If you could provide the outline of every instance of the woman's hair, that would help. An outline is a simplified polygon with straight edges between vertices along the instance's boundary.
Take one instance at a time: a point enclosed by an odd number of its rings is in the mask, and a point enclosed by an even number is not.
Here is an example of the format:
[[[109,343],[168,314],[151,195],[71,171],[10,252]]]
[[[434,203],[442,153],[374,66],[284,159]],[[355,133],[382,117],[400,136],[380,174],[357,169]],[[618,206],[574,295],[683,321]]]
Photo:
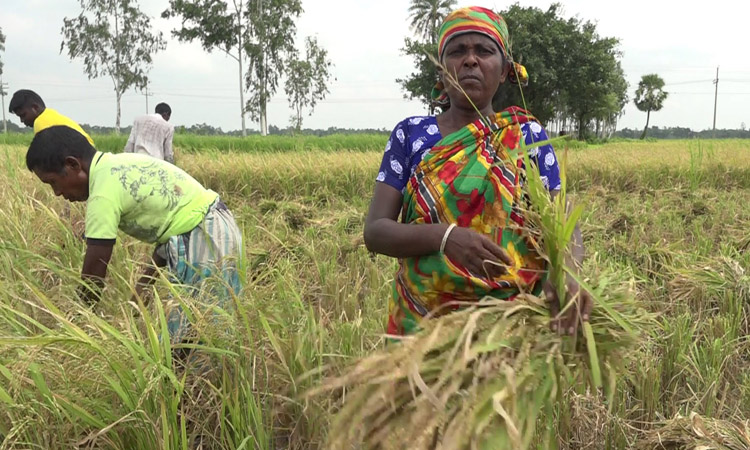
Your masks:
[[[31,171],[38,170],[42,172],[59,173],[63,171],[66,157],[73,157],[89,163],[97,151],[82,134],[75,130],[66,126],[54,126],[38,132],[33,139],[26,154],[26,166]]]

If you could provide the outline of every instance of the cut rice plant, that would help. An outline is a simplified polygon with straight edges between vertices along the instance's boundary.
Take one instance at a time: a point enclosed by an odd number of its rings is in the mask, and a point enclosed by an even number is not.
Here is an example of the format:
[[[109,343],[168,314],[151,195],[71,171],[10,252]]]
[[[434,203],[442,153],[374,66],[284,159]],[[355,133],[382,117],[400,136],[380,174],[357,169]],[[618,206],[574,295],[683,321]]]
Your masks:
[[[723,450],[747,450],[750,446],[750,421],[734,423],[727,421],[703,417],[693,411],[688,417],[677,415],[673,419],[663,422],[661,426],[646,433],[638,443],[637,448],[644,450],[664,450],[675,449],[698,450],[708,449]]]
[[[594,385],[588,352],[578,347],[573,352],[564,352],[568,338],[549,331],[549,316],[544,300],[526,294],[513,302],[488,299],[460,311],[425,322],[421,332],[356,363],[344,375],[327,381],[307,395],[342,389],[346,389],[345,402],[333,422],[329,434],[329,447],[336,449],[360,445],[364,448],[405,448],[420,449],[443,448],[529,448],[533,442],[544,442],[544,448],[550,448],[560,431],[549,423],[565,405],[559,403],[564,392],[572,388],[584,391]],[[627,293],[614,293],[606,279],[602,279],[594,293],[600,307],[595,309],[590,320],[591,334],[597,342],[598,359],[603,368],[609,391],[613,389],[616,375],[629,361],[639,336],[635,330],[649,327],[653,317],[638,307]],[[537,431],[542,416],[546,419],[543,428]]]
[[[422,322],[421,332],[357,362],[343,375],[329,380],[307,396],[343,388],[346,395],[341,411],[336,415],[329,433],[329,448],[408,448],[412,449],[497,448],[526,449],[540,444],[550,449],[565,432],[566,414],[563,392],[575,391],[599,393],[604,386],[609,398],[614,394],[616,375],[625,369],[642,332],[652,325],[654,317],[638,306],[630,293],[619,287],[607,276],[601,276],[597,284],[588,286],[565,266],[571,238],[581,211],[576,209],[569,213],[564,190],[553,199],[548,194],[538,173],[530,169],[524,188],[532,205],[526,226],[536,233],[529,238],[539,243],[539,252],[548,262],[549,276],[558,288],[561,314],[575,305],[576,299],[566,295],[566,278],[569,274],[591,293],[596,305],[589,322],[584,325],[584,341],[550,332],[550,316],[545,299],[523,293],[512,302],[486,298],[480,302],[463,305],[466,309]],[[531,167],[528,153],[524,151],[527,167]]]

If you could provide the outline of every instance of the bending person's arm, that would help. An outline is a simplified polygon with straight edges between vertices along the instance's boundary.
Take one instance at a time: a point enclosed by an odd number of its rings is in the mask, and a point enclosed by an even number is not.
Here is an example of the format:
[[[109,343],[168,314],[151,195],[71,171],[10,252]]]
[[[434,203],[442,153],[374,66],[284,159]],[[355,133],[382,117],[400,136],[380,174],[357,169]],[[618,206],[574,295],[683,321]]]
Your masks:
[[[114,243],[107,240],[99,241],[88,240],[87,246],[82,269],[81,277],[85,283],[79,289],[79,298],[91,306],[98,301],[103,287],[109,261],[111,257]]]
[[[146,289],[154,283],[156,274],[158,268],[166,266],[167,262],[159,253],[157,248],[153,253],[149,261],[146,265],[136,285],[136,295],[143,298]],[[133,302],[137,302],[137,298],[133,298]],[[148,297],[143,300],[147,303]]]

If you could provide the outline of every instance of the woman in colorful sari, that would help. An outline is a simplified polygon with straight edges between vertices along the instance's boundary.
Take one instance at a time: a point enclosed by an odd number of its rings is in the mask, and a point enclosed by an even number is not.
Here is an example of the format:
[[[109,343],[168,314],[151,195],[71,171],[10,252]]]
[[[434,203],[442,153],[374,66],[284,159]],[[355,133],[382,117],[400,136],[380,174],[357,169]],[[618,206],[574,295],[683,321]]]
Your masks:
[[[525,68],[511,60],[507,27],[502,17],[484,7],[461,8],[447,16],[440,30],[438,54],[442,78],[433,91],[433,100],[444,110],[439,116],[420,116],[407,118],[396,126],[386,147],[364,231],[365,242],[369,250],[399,259],[399,268],[394,281],[387,329],[388,335],[403,335],[417,332],[421,319],[447,313],[468,302],[476,302],[487,296],[510,300],[522,292],[545,294],[553,317],[551,327],[560,333],[575,334],[579,321],[587,320],[591,309],[591,299],[571,277],[567,283],[567,294],[577,305],[560,315],[555,286],[545,282],[545,264],[521,229],[524,224],[524,198],[521,186],[525,176],[523,162],[510,155],[526,143],[533,164],[553,197],[560,188],[559,166],[551,145],[533,146],[547,139],[544,129],[530,113],[518,107],[511,107],[499,112],[493,110],[492,99],[503,82],[525,85],[528,79]],[[576,228],[568,262],[568,266],[579,267],[584,255],[580,233]]]

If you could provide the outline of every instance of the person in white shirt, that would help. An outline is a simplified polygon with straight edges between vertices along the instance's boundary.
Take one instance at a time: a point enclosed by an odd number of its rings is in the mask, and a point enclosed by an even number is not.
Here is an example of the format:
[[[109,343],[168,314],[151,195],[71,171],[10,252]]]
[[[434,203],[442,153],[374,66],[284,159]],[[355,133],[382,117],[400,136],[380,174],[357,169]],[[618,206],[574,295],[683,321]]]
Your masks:
[[[172,144],[174,132],[174,126],[168,123],[171,116],[171,109],[167,103],[159,103],[155,109],[155,114],[144,115],[136,118],[133,124],[129,138],[124,149],[125,153],[137,153],[146,154],[156,158],[164,160],[170,163],[174,164],[174,154]]]

